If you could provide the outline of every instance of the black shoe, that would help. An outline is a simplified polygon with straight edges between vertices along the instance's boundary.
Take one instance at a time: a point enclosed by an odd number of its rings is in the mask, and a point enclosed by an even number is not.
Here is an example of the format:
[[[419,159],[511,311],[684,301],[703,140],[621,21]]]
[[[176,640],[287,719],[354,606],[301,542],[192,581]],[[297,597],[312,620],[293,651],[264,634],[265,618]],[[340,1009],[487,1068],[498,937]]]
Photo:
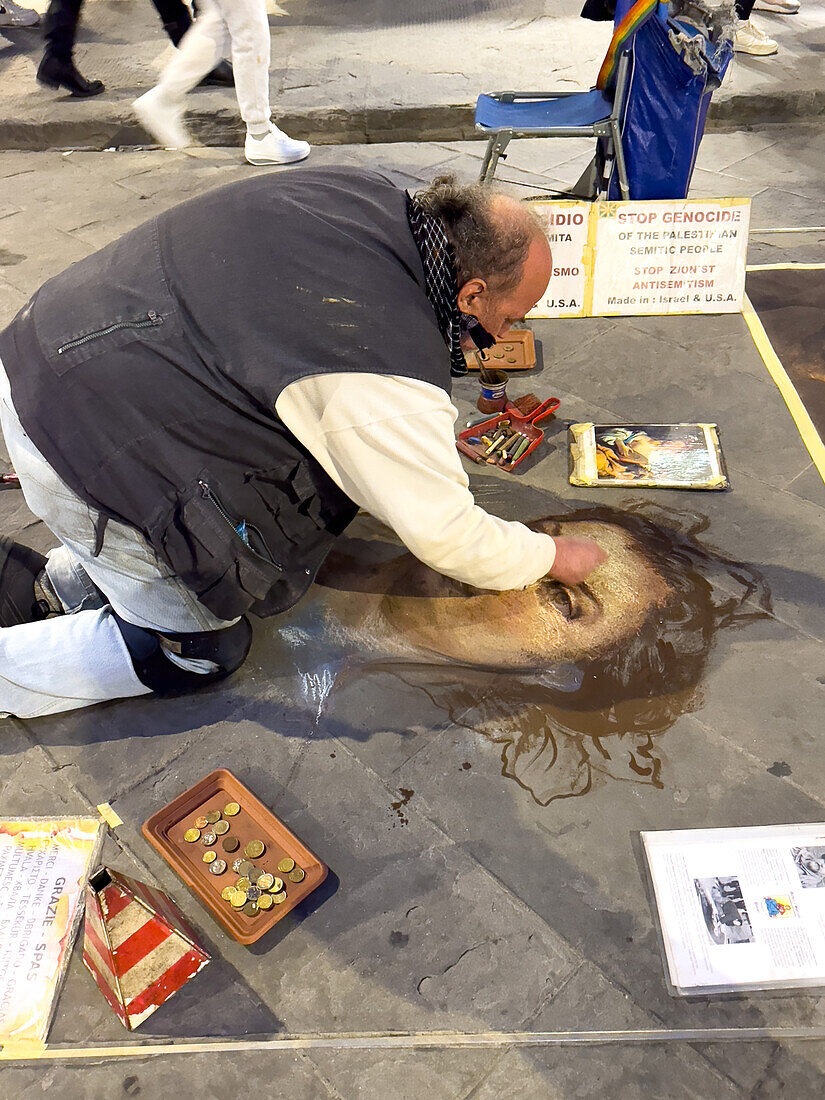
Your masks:
[[[213,86],[234,87],[234,75],[232,66],[227,60],[221,60],[200,82],[198,86]]]
[[[36,76],[38,82],[48,87],[56,89],[63,87],[69,91],[72,96],[86,98],[99,94],[105,90],[104,83],[98,80],[87,81],[78,71],[71,60],[66,61],[45,53],[40,63]]]
[[[47,559],[35,551],[8,538],[0,536],[0,626],[5,627],[43,620],[56,611],[46,599],[38,598],[34,585],[43,574]],[[39,592],[44,590],[38,585]]]

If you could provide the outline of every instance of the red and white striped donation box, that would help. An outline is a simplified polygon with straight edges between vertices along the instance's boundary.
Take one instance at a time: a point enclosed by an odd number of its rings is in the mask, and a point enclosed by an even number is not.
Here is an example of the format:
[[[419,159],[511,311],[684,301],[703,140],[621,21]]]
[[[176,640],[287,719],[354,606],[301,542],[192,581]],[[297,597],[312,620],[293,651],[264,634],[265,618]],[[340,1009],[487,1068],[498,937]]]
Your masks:
[[[183,916],[165,893],[103,867],[91,874],[86,890],[83,960],[110,1006],[127,1029],[134,1030],[210,961],[210,957],[198,943]]]

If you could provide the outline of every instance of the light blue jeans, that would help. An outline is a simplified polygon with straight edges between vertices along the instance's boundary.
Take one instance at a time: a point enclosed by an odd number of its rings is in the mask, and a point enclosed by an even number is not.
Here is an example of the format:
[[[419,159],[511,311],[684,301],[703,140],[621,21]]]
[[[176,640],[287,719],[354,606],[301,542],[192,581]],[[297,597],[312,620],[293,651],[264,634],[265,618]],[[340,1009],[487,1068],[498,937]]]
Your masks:
[[[67,614],[37,622],[0,629],[0,715],[26,718],[72,710],[106,700],[151,693],[137,676],[112,611],[134,625],[167,632],[186,633],[217,630],[233,624],[211,614],[159,559],[151,546],[136,529],[111,521],[107,524],[101,554],[94,556],[96,514],[57,476],[26,434],[13,407],[7,375],[0,362],[0,421],[7,448],[29,509],[43,521],[61,544],[48,554],[47,574]]]

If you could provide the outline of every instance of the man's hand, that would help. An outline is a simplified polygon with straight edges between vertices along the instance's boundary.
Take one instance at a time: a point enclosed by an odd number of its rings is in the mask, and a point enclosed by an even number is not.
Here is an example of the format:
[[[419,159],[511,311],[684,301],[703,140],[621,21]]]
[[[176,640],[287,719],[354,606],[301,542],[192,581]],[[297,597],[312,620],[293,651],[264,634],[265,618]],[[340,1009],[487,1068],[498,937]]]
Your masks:
[[[594,541],[588,538],[568,536],[553,537],[556,547],[556,557],[548,575],[564,584],[571,585],[580,584],[600,565],[607,559],[607,553]]]

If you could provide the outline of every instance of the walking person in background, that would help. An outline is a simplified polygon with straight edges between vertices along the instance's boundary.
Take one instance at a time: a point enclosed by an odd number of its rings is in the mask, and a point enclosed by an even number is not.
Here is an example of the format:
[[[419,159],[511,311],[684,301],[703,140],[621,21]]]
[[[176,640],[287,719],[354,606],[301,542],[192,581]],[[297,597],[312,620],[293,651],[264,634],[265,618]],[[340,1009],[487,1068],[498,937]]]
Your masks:
[[[73,97],[86,98],[102,93],[106,88],[101,80],[85,80],[74,63],[74,50],[83,0],[51,0],[45,18],[45,49],[37,74],[37,82],[54,89],[65,88]],[[163,23],[163,28],[176,47],[192,23],[189,7],[181,0],[152,0]],[[231,86],[233,82],[231,66],[222,58],[218,58],[215,67],[202,76],[201,84]],[[8,0],[0,0],[0,8],[5,7],[22,12],[27,10],[18,8]],[[35,22],[39,19],[36,12],[31,12]],[[4,24],[0,11],[0,25]]]
[[[191,138],[183,122],[185,96],[213,66],[230,43],[238,106],[247,131],[244,150],[247,161],[253,164],[284,164],[303,160],[311,151],[308,143],[291,139],[272,123],[269,96],[270,32],[264,0],[202,0],[198,16],[180,42],[176,55],[165,69],[157,86],[135,101],[134,110],[141,124],[165,148],[181,148],[191,144]]]
[[[799,0],[740,0],[736,0],[735,9],[737,23],[734,41],[734,51],[757,56],[767,56],[775,54],[778,50],[778,44],[751,21],[750,16],[754,7],[777,14],[797,14],[800,8]]]

